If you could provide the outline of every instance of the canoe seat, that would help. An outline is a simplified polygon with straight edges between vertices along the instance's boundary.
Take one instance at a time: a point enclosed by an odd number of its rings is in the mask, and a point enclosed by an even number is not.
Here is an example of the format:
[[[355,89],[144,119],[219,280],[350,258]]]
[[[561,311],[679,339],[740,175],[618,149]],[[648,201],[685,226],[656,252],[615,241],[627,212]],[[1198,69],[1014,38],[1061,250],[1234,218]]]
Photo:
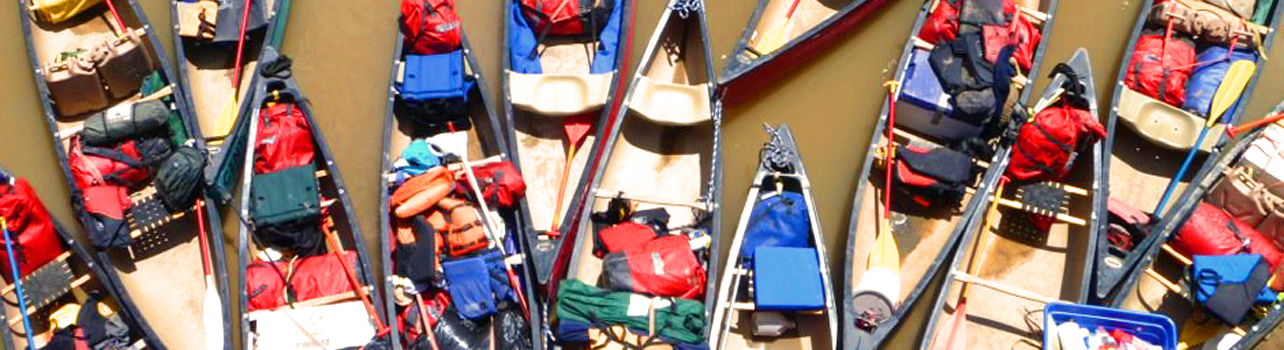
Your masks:
[[[644,75],[638,78],[635,89],[630,101],[630,109],[647,119],[657,124],[676,126],[686,126],[701,123],[711,119],[711,113],[708,83],[696,85],[677,84],[654,81]]]
[[[1149,141],[1163,147],[1176,150],[1189,150],[1194,144],[1206,123],[1206,119],[1122,86],[1118,86],[1121,92],[1117,112],[1120,121]],[[1219,137],[1208,137],[1200,147],[1201,151],[1208,152]],[[1225,123],[1218,123],[1210,131],[1210,135],[1219,135],[1225,132]]]
[[[605,106],[614,73],[600,74],[525,74],[507,71],[510,87],[510,94],[513,105],[521,109],[553,117],[563,117],[594,110]]]

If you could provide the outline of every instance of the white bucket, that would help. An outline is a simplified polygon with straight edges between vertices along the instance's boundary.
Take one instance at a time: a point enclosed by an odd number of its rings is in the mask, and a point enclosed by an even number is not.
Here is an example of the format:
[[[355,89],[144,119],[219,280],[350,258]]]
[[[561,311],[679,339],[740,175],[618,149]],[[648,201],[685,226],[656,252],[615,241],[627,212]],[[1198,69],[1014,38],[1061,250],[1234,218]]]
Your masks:
[[[864,273],[860,282],[853,291],[853,295],[865,292],[872,292],[882,296],[888,300],[892,301],[892,306],[894,310],[899,306],[901,287],[899,275],[889,269],[883,268],[872,268]]]

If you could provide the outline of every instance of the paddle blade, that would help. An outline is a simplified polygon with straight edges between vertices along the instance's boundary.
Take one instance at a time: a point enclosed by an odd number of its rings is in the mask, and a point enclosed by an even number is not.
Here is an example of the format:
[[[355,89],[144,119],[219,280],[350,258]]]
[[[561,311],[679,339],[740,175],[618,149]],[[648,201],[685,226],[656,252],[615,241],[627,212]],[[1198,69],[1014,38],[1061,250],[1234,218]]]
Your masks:
[[[966,349],[967,332],[966,321],[966,310],[967,302],[964,300],[958,304],[954,313],[938,330],[934,336],[929,350],[961,350]]]
[[[565,135],[566,133],[570,146],[573,147],[580,144],[591,128],[592,124],[591,119],[593,115],[590,113],[583,113],[563,118]]]
[[[221,298],[216,290],[212,276],[206,276],[206,290],[204,302],[204,313],[203,317],[204,324],[206,349],[224,349],[224,328]]]
[[[884,268],[889,270],[896,274],[899,274],[899,252],[894,238],[888,225],[891,224],[885,221],[884,228],[877,238],[875,243],[874,248],[869,257],[868,266],[869,269],[880,268]]]
[[[214,129],[205,137],[219,139],[226,137],[231,131],[238,117],[239,111],[239,105],[234,91],[233,94],[224,105],[217,118]]]
[[[1212,127],[1229,108],[1236,103],[1241,93],[1251,79],[1256,69],[1256,63],[1246,60],[1239,60],[1231,64],[1223,80],[1217,89],[1213,98],[1208,120],[1208,127]]]
[[[787,21],[785,24],[770,28],[757,43],[754,48],[758,52],[764,55],[773,52],[781,47],[786,43],[788,38],[787,34],[792,26],[792,21]]]

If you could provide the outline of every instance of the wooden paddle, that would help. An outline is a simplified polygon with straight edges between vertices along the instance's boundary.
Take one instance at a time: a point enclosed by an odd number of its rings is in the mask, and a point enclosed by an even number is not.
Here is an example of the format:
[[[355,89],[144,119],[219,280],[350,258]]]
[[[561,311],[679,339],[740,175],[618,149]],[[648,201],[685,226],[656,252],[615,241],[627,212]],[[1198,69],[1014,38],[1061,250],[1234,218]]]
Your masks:
[[[322,227],[323,233],[330,247],[340,264],[353,289],[365,307],[368,314],[375,326],[376,330],[376,338],[380,337],[388,333],[389,329],[383,322],[379,314],[374,307],[372,302],[365,288],[355,274],[354,269],[345,258],[342,247],[336,234],[332,229],[332,222],[328,217]]]
[[[885,178],[883,212],[883,217],[881,223],[881,229],[867,263],[868,269],[885,268],[896,274],[899,274],[899,251],[892,233],[890,217],[890,206],[892,190],[892,178],[893,174],[895,142],[893,142],[895,123],[897,96],[899,92],[899,82],[889,81],[886,85],[889,89],[889,112],[887,124],[887,143],[886,154],[884,158]]]
[[[212,266],[205,225],[204,206],[203,200],[198,199],[196,205],[199,239],[205,277],[206,287],[203,305],[204,324],[206,349],[224,349],[224,330],[222,302],[214,281]]]
[[[576,115],[565,117],[563,126],[569,142],[569,146],[562,173],[556,202],[554,203],[555,209],[553,213],[553,219],[551,223],[551,227],[546,234],[551,237],[558,237],[562,234],[558,231],[563,199],[567,184],[567,180],[571,167],[572,161],[576,152],[577,147],[583,140],[592,126],[590,119],[592,115],[588,113],[584,113]]]
[[[785,44],[788,38],[788,34],[794,25],[792,19],[801,1],[799,0],[794,0],[790,8],[786,13],[784,22],[780,26],[770,27],[754,47],[754,51],[762,55],[770,53],[776,50]]]
[[[963,281],[960,289],[958,302],[951,318],[943,325],[939,329],[933,338],[930,350],[957,350],[966,349],[967,334],[966,315],[967,301],[970,282]],[[991,241],[989,225],[997,213],[999,199],[1008,180],[1007,177],[1002,177],[999,182],[989,210],[981,225],[977,244],[973,245],[972,258],[968,265],[968,275],[975,276],[983,262]]]
[[[16,293],[16,298],[18,301],[20,313],[25,332],[28,349],[35,349],[34,333],[27,310],[26,299],[14,251],[14,246],[12,242],[10,233],[7,226],[7,221],[5,217],[0,216],[0,228],[3,232],[4,238],[10,270]]]
[[[1198,136],[1196,141],[1188,153],[1176,176],[1172,178],[1154,211],[1155,217],[1160,217],[1175,188],[1188,169],[1210,130],[1230,107],[1237,102],[1238,98],[1256,70],[1256,63],[1246,60],[1240,60],[1232,63],[1221,83],[1218,87],[1213,98],[1206,125]]]
[[[248,19],[251,10],[252,0],[245,0],[244,8],[239,29],[239,33],[236,56],[234,58],[234,73],[232,77],[231,95],[228,103],[225,103],[216,121],[217,122],[213,131],[210,135],[216,138],[220,138],[225,136],[230,132],[234,125],[238,115],[239,107],[238,95],[242,73],[242,62]]]

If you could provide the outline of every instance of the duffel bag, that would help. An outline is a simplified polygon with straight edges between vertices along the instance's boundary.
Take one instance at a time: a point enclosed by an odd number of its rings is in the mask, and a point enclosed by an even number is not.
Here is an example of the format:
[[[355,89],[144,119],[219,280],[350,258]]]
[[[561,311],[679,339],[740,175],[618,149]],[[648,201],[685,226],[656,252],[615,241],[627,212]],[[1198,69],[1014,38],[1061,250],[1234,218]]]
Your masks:
[[[639,246],[658,237],[659,233],[649,226],[634,222],[623,222],[601,230],[595,235],[594,255],[601,258],[610,253],[614,253],[621,252],[627,249]]]
[[[1229,53],[1230,60],[1226,59],[1229,51],[1226,47],[1216,46],[1210,46],[1198,54],[1197,59],[1198,65],[1192,73],[1185,88],[1185,101],[1180,107],[1185,110],[1192,111],[1201,116],[1208,117],[1214,96],[1225,77],[1232,63],[1240,60],[1257,63],[1257,53],[1239,50]],[[1244,99],[1238,97],[1235,102],[1224,112],[1223,116],[1234,116]]]
[[[920,38],[930,43],[937,44],[954,40],[958,34],[959,28],[959,13],[958,9],[961,4],[961,0],[943,0],[938,2],[937,6],[930,14],[917,35]]]
[[[950,149],[941,147],[935,148],[928,148],[912,146],[897,146],[895,157],[895,168],[893,174],[894,185],[903,188],[910,188],[919,193],[928,197],[949,199],[958,197],[963,193],[964,187],[972,181],[973,173],[971,159],[963,153]]]
[[[678,298],[650,298],[628,292],[613,292],[588,285],[577,279],[567,279],[560,283],[557,295],[556,313],[559,318],[558,331],[559,335],[566,334],[568,330],[577,328],[581,333],[588,328],[568,327],[572,323],[582,325],[605,324],[621,324],[633,329],[648,329],[651,325],[659,336],[678,342],[694,344],[704,342],[705,327],[707,327],[704,303]]]
[[[1013,156],[1007,170],[1007,174],[1018,180],[1022,181],[1036,178],[1057,181],[1064,177],[1072,167],[1080,151],[1106,136],[1105,127],[1098,123],[1096,116],[1086,110],[1066,105],[1048,107],[1038,113],[1032,122],[1027,123],[1022,127],[1014,147]]]
[[[444,245],[448,254],[454,257],[460,257],[487,248],[490,243],[488,239],[477,209],[469,203],[455,198],[443,198],[438,205],[439,210],[431,211],[426,220],[439,232],[444,236]]]
[[[65,250],[59,237],[50,215],[25,178],[11,178],[0,183],[0,217],[3,217],[5,229],[9,232],[9,238],[14,240],[14,253],[10,255],[15,258],[20,276],[24,276],[53,260]],[[0,259],[0,267],[7,271],[12,271],[8,259]],[[12,283],[12,275],[6,272],[3,277],[6,283]],[[6,245],[4,251],[9,251]]]
[[[159,168],[154,182],[158,193],[164,204],[173,212],[184,211],[193,207],[201,193],[204,182],[204,170],[207,158],[204,151],[189,144],[178,148]]]
[[[267,174],[253,175],[251,190],[250,216],[255,228],[256,237],[264,244],[274,247],[287,247],[306,254],[317,251],[322,245],[321,233],[317,231],[322,212],[318,180],[315,176],[316,167],[309,164],[285,169]]]
[[[523,14],[538,36],[575,36],[587,34],[593,36],[601,32],[616,5],[616,0],[520,0],[519,4]]]
[[[1147,34],[1140,36],[1130,57],[1125,76],[1125,85],[1133,90],[1175,106],[1181,106],[1185,98],[1185,87],[1195,62],[1195,48],[1189,39],[1174,37],[1165,40],[1164,35],[1160,34]]]
[[[432,208],[453,191],[454,182],[452,173],[442,166],[437,166],[430,169],[424,174],[412,177],[394,191],[389,200],[390,210],[399,218],[409,218],[427,211]]]
[[[108,105],[109,99],[106,91],[99,78],[96,64],[86,55],[67,57],[61,57],[43,68],[43,73],[50,96],[60,116],[73,116],[104,108]],[[64,53],[59,56],[69,55]]]
[[[249,311],[272,309],[294,303],[347,292],[352,290],[352,285],[348,280],[342,264],[334,254],[321,255],[274,262],[258,261],[247,266],[246,275],[246,288],[245,292],[249,299],[248,304]],[[355,265],[356,255],[355,251],[345,251],[343,255],[349,266]]]
[[[706,278],[706,272],[699,261],[692,252],[689,240],[683,235],[666,235],[621,252],[607,254],[602,261],[607,286],[612,290],[625,291],[664,297],[675,297],[694,300],[700,300],[704,293]]]
[[[1269,240],[1252,227],[1234,218],[1219,208],[1205,202],[1201,201],[1170,242],[1177,250],[1188,256],[1201,255],[1229,255],[1243,253],[1260,254],[1267,261],[1272,270],[1279,265],[1282,255],[1278,248]]]
[[[57,24],[72,18],[81,13],[103,2],[103,0],[39,0],[37,1],[32,1],[29,8],[31,15],[36,21],[51,24]]]
[[[1237,46],[1254,49],[1261,44],[1259,38],[1266,35],[1270,29],[1258,23],[1247,22],[1248,17],[1241,18],[1229,11],[1200,0],[1167,0],[1157,3],[1151,8],[1148,23],[1160,27],[1165,27],[1171,22],[1174,31],[1185,33],[1198,38],[1202,41],[1221,46],[1229,45],[1234,40]]]
[[[78,135],[70,140],[69,163],[73,177],[78,187],[83,188],[94,185],[110,185],[126,187],[132,187],[140,185],[150,177],[151,173],[150,167],[160,163],[172,153],[169,140],[162,138],[148,138],[140,140],[130,140],[111,148],[104,148],[85,146]]]
[[[315,159],[314,146],[311,129],[306,117],[294,102],[276,104],[261,111],[258,120],[258,126],[256,138],[254,167],[256,174],[265,174],[284,169],[313,163]]]
[[[482,190],[482,195],[486,200],[488,204],[502,208],[512,208],[525,195],[526,185],[521,175],[512,162],[507,160],[473,167],[473,174]],[[473,196],[471,184],[465,177],[457,178],[456,194],[465,198]]]
[[[168,124],[169,114],[169,109],[164,102],[156,100],[135,103],[119,108],[112,108],[105,112],[92,115],[85,120],[83,129],[80,133],[85,143],[90,145],[99,146],[111,145],[124,140],[131,139],[165,129]]]
[[[461,47],[461,33],[460,18],[454,8],[454,0],[403,0],[400,7],[401,15],[400,19],[401,29],[406,41],[405,45],[412,54],[423,55],[446,53],[457,50]]]
[[[759,200],[751,211],[740,254],[745,258],[751,260],[757,247],[764,246],[781,246],[798,247],[810,245],[811,226],[808,208],[802,195],[796,192],[784,191],[778,194]]]

